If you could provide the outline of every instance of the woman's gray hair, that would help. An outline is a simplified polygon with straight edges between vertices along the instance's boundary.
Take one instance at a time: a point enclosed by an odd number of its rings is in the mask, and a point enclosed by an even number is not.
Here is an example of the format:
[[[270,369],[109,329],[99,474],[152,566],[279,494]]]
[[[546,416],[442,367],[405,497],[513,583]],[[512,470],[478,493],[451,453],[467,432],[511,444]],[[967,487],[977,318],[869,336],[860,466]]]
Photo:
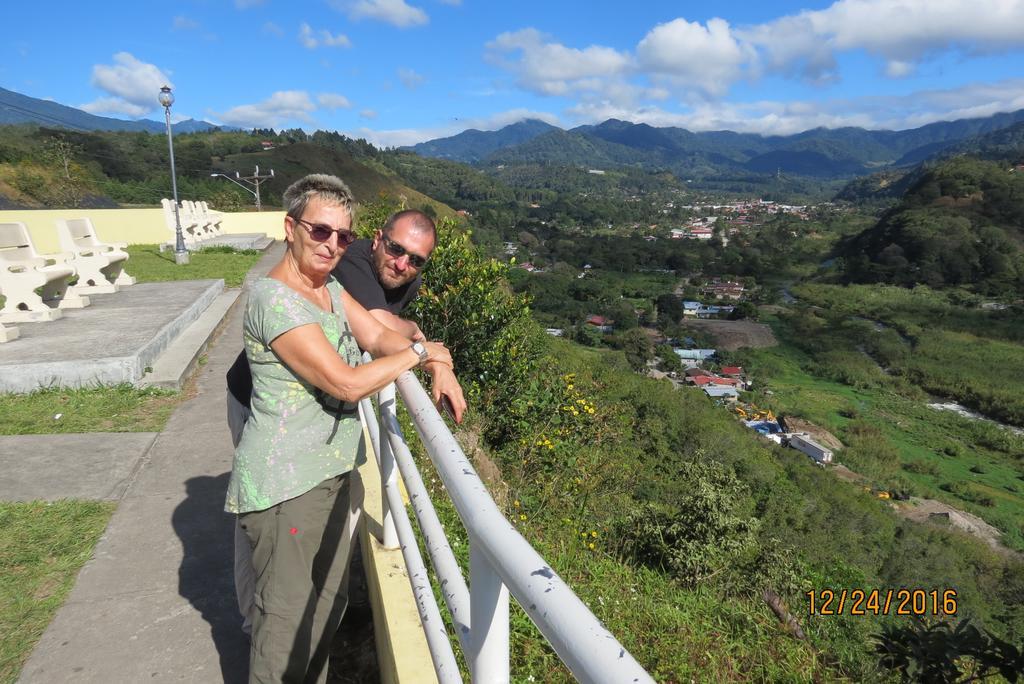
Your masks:
[[[351,215],[354,202],[353,196],[347,185],[338,177],[327,174],[310,174],[291,184],[284,192],[283,199],[285,206],[286,214],[294,219],[301,218],[310,200],[316,197],[327,205],[342,207]]]

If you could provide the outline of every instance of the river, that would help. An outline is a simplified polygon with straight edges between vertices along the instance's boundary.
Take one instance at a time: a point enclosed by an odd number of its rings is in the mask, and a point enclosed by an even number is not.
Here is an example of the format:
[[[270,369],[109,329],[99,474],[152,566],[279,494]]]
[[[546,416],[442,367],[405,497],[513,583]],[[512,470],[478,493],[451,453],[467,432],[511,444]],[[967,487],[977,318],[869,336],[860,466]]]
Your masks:
[[[951,411],[969,419],[984,421],[1020,436],[1024,436],[1024,429],[1017,427],[1008,425],[996,420],[992,419],[955,402],[947,401],[935,401],[927,404],[928,407],[939,410]]]

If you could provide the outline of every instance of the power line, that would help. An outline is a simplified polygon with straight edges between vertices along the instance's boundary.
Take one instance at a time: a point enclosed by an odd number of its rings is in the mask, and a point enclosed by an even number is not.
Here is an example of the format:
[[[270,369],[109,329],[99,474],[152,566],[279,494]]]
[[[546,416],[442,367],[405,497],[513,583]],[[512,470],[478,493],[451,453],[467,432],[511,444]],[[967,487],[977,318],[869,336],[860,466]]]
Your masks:
[[[17,111],[45,122],[64,125],[74,130],[87,132],[87,130],[77,125],[53,116],[30,110],[8,103],[1,103],[0,107]]]

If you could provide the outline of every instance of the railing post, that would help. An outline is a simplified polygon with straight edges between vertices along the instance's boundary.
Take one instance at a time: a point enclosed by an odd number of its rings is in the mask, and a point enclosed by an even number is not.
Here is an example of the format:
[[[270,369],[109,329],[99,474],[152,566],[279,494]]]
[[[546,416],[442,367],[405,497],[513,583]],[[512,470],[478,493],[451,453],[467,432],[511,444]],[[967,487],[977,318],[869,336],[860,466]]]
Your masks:
[[[471,616],[470,651],[466,656],[474,684],[494,683],[503,684],[510,681],[509,628],[509,593],[490,561],[471,539],[470,554],[470,612]]]
[[[386,549],[394,549],[399,547],[400,541],[396,530],[393,516],[387,499],[387,483],[389,479],[394,480],[395,463],[386,436],[382,439],[382,433],[380,424],[370,398],[366,396],[358,404],[360,416],[369,434],[372,449],[376,457],[381,478],[381,509],[382,513],[380,542]],[[383,450],[387,443],[387,455]]]
[[[400,542],[395,526],[392,512],[388,506],[386,492],[389,485],[394,485],[397,479],[395,461],[389,440],[385,434],[381,434],[379,455],[381,460],[379,464],[382,480],[381,486],[383,519],[382,523],[383,533],[382,545],[389,550],[399,548]],[[384,426],[388,424],[384,414],[395,414],[395,385],[391,383],[378,392],[378,404]]]

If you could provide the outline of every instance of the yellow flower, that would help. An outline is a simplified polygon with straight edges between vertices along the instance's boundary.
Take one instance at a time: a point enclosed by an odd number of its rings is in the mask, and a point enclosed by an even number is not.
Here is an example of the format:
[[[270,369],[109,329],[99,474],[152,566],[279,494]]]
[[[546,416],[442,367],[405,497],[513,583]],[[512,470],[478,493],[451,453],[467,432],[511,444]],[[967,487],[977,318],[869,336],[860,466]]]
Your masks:
[[[527,520],[527,516],[524,514],[520,514],[519,518],[520,518],[521,521],[523,521]]]
[[[595,549],[595,545],[594,543],[590,543],[589,542],[588,547],[590,550],[594,550]]]
[[[591,531],[591,535],[593,538],[597,538],[598,534],[596,531]]]
[[[520,506],[520,502],[519,500],[515,500],[514,502],[514,506],[517,508],[521,507]]]

